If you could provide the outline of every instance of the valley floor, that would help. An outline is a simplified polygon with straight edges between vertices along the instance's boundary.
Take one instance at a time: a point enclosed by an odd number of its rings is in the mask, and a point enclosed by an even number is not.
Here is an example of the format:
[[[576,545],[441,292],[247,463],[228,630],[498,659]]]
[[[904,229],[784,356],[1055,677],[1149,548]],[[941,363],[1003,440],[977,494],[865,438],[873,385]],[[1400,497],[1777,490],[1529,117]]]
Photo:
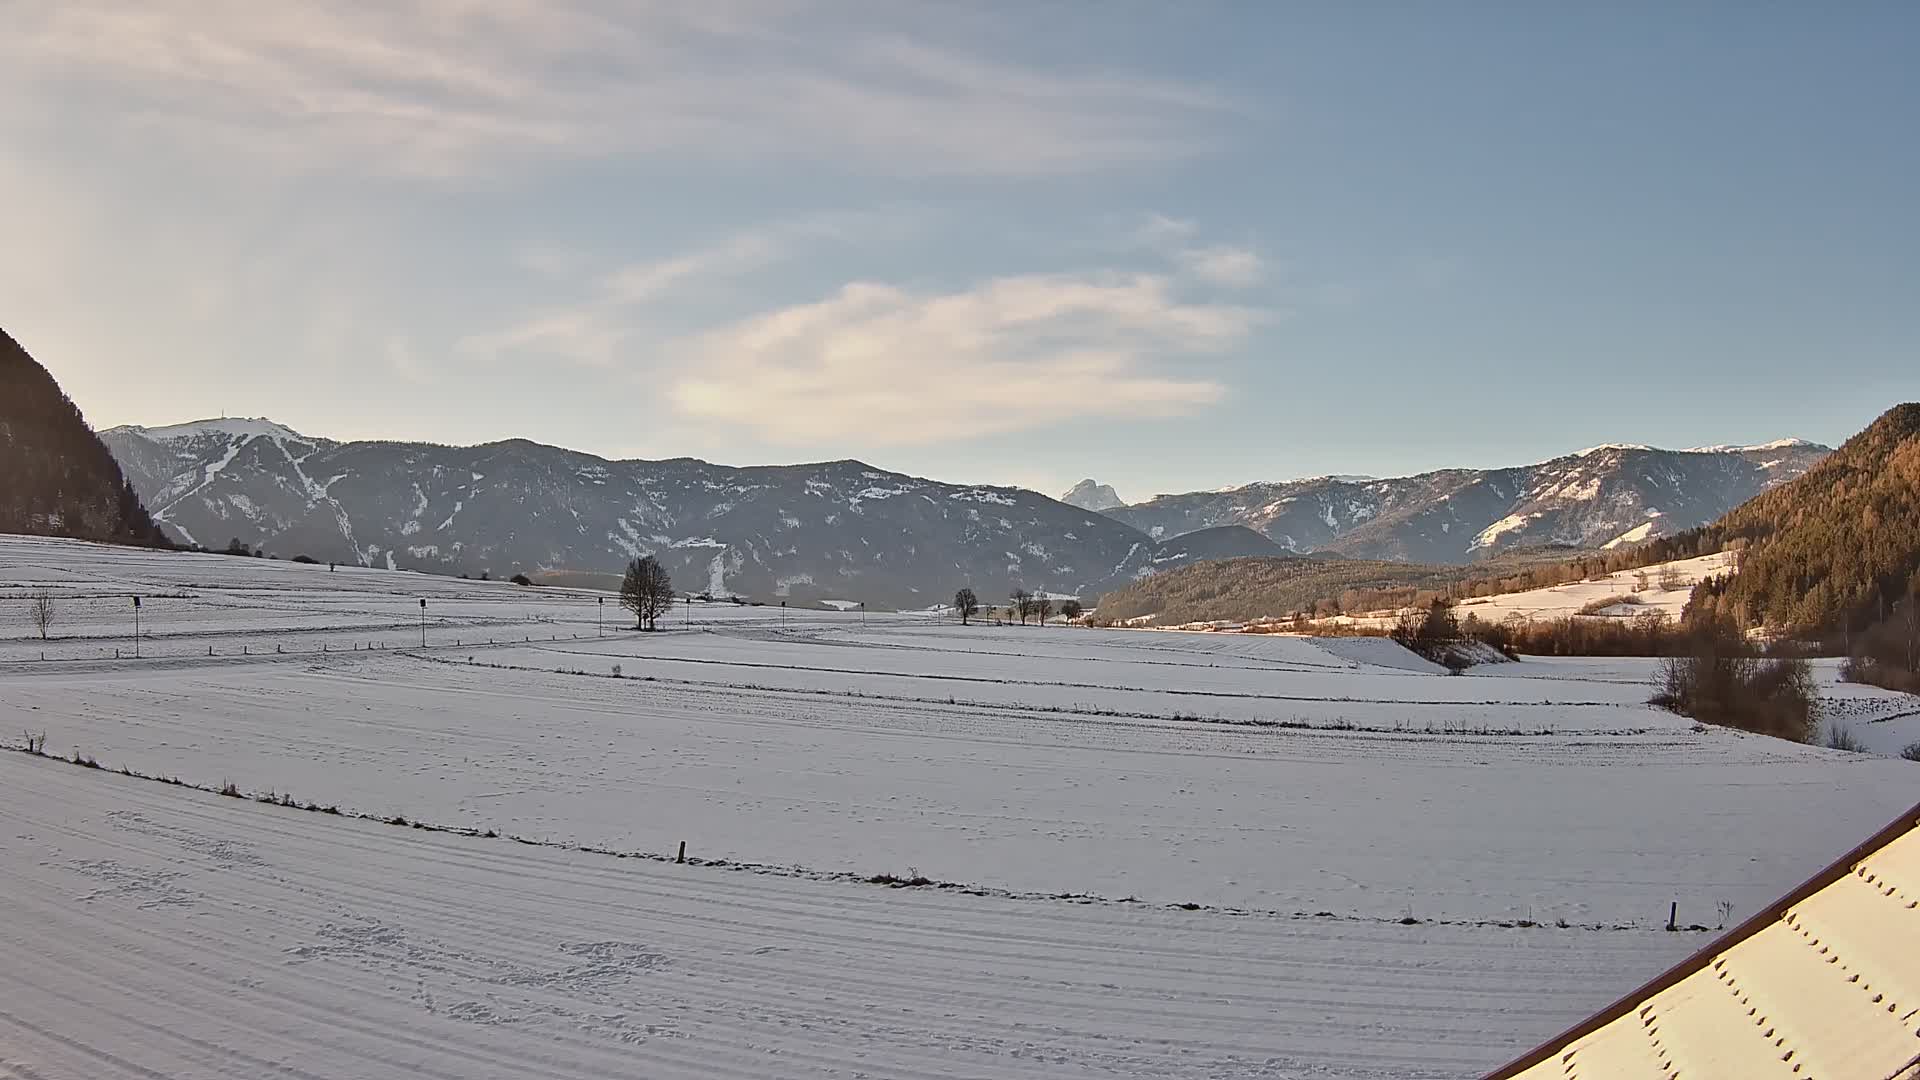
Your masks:
[[[1920,765],[1700,728],[1646,706],[1647,661],[1532,661],[1452,678],[1384,641],[952,625],[920,618],[697,605],[660,633],[602,632],[595,594],[0,537],[0,730],[45,734],[50,755],[94,757],[103,769],[0,753],[0,968],[0,1077],[293,1076],[1472,1076],[1528,1048],[1710,940],[1706,932],[1660,930],[1676,900],[1683,924],[1732,925],[1913,803]],[[1855,726],[1897,737],[1908,698],[1846,687]],[[54,640],[29,638],[19,609],[43,585],[60,597]],[[340,817],[211,794],[225,785],[342,809]],[[124,627],[135,592],[145,595],[140,660]],[[351,814],[500,834],[499,838],[405,828]],[[867,883],[877,875],[932,879],[921,889]],[[684,841],[692,864],[580,850],[668,856]],[[117,775],[121,767],[208,790]]]
[[[21,1080],[66,1077],[484,1077],[1461,1076],[1474,1073],[1598,1004],[1700,940],[1656,932],[1597,933],[1228,916],[1142,906],[1023,902],[627,860],[414,830],[235,800],[11,754],[0,755],[0,873],[8,918],[0,921],[0,1075]]]

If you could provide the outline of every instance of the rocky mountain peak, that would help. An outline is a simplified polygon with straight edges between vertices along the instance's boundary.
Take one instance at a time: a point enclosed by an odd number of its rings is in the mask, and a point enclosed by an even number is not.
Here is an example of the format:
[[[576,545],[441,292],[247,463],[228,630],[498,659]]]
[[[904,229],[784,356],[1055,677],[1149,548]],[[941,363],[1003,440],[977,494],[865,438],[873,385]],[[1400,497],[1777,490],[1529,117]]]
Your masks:
[[[1062,503],[1083,509],[1098,512],[1125,506],[1124,502],[1112,486],[1098,483],[1092,477],[1082,480],[1059,498]]]

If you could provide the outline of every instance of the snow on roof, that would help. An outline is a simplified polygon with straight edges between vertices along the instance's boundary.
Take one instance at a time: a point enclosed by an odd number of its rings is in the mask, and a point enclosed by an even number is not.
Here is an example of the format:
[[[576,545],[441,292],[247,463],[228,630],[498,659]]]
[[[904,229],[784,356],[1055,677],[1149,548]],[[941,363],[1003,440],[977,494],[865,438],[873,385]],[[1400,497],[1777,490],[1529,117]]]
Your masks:
[[[1920,805],[1914,808],[1784,898],[1679,965],[1561,1036],[1492,1074],[1490,1080],[1720,1076],[1911,1077],[1920,1061],[1920,894]]]

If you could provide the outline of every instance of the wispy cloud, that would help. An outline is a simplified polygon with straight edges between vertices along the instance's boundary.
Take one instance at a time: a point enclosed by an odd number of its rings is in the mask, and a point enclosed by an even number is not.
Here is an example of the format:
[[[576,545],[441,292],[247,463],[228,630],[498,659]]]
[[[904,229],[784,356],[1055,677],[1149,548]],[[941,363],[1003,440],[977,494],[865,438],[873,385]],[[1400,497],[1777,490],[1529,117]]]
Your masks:
[[[398,378],[415,385],[429,386],[439,382],[439,375],[417,355],[410,342],[403,337],[396,336],[388,339],[383,347],[389,370]]]
[[[1132,231],[1130,238],[1133,245],[1159,251],[1168,251],[1176,249],[1189,240],[1197,231],[1197,223],[1188,219],[1179,219],[1153,212]]]
[[[1210,248],[1188,248],[1177,256],[1184,270],[1200,280],[1234,288],[1243,288],[1259,282],[1267,266],[1259,254],[1250,248],[1236,248],[1223,244]]]
[[[735,232],[708,245],[656,259],[626,263],[592,276],[583,299],[537,311],[506,328],[469,335],[458,344],[461,351],[473,355],[517,354],[564,359],[596,366],[613,366],[623,354],[623,348],[643,331],[641,316],[651,307],[695,289],[711,289],[722,283],[783,262],[813,243],[850,240],[868,230],[884,230],[892,225],[889,213],[823,213]],[[523,260],[544,276],[560,276],[577,263],[540,250]]]
[[[766,440],[796,445],[829,445],[853,432],[872,443],[901,445],[947,441],[1092,417],[1144,417],[1182,414],[1218,401],[1225,390],[1216,380],[1164,369],[1159,358],[1216,351],[1241,342],[1261,315],[1243,307],[1182,302],[1166,275],[1053,274],[1000,277],[961,291],[925,293],[870,282],[850,284],[824,300],[768,312],[698,337],[679,350],[686,373],[672,382],[670,397],[681,414],[750,430]]]
[[[1176,259],[1187,272],[1204,281],[1221,286],[1243,288],[1258,283],[1264,271],[1264,262],[1256,252],[1246,248],[1225,245],[1180,250]]]
[[[1173,261],[1186,275],[1208,284],[1231,288],[1245,288],[1260,282],[1266,269],[1264,259],[1250,247],[1220,244],[1195,246],[1201,228],[1196,221],[1152,213],[1125,235],[1128,246],[1154,252]]]
[[[803,156],[899,174],[1044,175],[1175,157],[1204,149],[1224,103],[1206,91],[1162,80],[1101,72],[1030,68],[968,52],[935,25],[918,40],[888,29],[870,8],[836,26],[818,11],[772,0],[735,4],[595,3],[590,0],[397,0],[391,2],[153,4],[138,0],[33,0],[0,41],[0,85],[22,113],[87,109],[98,119],[194,152],[261,156],[286,166],[436,176],[472,174],[526,156],[661,153],[728,158]]]

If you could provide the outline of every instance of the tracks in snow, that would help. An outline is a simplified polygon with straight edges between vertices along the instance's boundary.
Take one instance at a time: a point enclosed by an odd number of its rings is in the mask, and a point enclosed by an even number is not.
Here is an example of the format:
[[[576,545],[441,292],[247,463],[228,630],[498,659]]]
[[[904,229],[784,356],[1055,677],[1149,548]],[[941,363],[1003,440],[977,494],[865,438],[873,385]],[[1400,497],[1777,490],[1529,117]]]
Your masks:
[[[1028,904],[614,860],[338,820],[0,754],[0,894],[13,914],[0,929],[0,1067],[28,1077],[428,1077],[744,1077],[1472,1076],[1689,947],[1667,935],[1547,935],[1554,945],[1500,946],[1512,932],[1465,927],[1400,927],[1245,919],[1117,905]]]

